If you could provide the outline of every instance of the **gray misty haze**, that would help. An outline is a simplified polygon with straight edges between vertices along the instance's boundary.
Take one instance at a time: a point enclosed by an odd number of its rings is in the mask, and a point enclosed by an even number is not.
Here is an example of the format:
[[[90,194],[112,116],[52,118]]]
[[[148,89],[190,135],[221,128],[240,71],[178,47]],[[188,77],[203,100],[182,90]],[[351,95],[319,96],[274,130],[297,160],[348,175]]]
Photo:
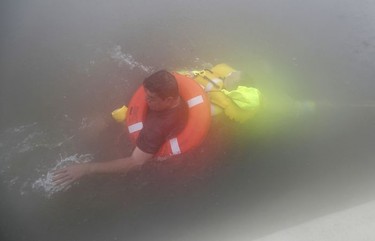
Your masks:
[[[206,239],[233,240],[235,234],[247,229],[248,241],[332,213],[373,200],[374,171],[375,105],[375,2],[371,0],[324,0],[312,1],[284,0],[183,1],[177,0],[136,1],[128,0],[87,1],[27,0],[21,1],[3,1],[0,5],[0,185],[2,196],[0,203],[0,240],[176,240],[181,237],[193,241],[201,233],[208,232]],[[49,196],[45,186],[38,186],[45,174],[59,163],[91,157],[110,145],[103,140],[99,148],[83,145],[75,135],[90,124],[91,118],[104,115],[128,102],[134,91],[146,76],[159,69],[177,70],[209,68],[219,63],[226,63],[245,73],[244,84],[256,86],[264,95],[267,109],[253,122],[238,126],[224,125],[215,131],[216,137],[231,129],[236,138],[209,138],[206,146],[186,160],[217,160],[210,173],[196,179],[201,183],[184,192],[161,198],[142,189],[142,179],[100,178],[83,181],[72,189]],[[137,199],[131,200],[133,193],[138,193]],[[91,141],[103,137],[91,136]]]

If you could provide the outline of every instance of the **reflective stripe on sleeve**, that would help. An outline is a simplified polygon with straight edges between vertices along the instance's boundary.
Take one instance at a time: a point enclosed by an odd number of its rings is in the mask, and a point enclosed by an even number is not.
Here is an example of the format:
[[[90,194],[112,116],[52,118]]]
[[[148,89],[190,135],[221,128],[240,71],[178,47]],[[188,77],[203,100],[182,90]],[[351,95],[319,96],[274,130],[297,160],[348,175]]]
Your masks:
[[[191,108],[199,104],[203,103],[203,99],[202,95],[200,95],[195,97],[194,97],[188,100],[187,103],[189,107],[190,108]]]
[[[133,124],[128,127],[129,133],[133,133],[142,129],[143,128],[143,124],[142,122],[138,122],[138,123]]]
[[[176,155],[181,153],[180,147],[178,142],[177,138],[174,138],[169,140],[171,148],[173,155]]]

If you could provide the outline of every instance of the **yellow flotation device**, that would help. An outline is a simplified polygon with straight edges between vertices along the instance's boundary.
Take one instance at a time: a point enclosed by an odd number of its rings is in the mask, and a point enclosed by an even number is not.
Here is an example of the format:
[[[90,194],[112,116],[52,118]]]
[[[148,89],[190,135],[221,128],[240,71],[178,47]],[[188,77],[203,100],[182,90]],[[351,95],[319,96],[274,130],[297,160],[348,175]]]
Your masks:
[[[204,88],[205,92],[213,91],[222,89],[224,84],[223,79],[220,78],[215,75],[214,74],[211,70],[207,69],[199,71],[192,71],[191,73],[194,80],[196,81]]]
[[[258,89],[244,86],[237,86],[237,83],[240,78],[240,72],[223,63],[214,66],[213,68],[200,71],[182,71],[181,73],[194,78],[205,90],[210,98],[211,104],[211,114],[216,115],[223,112],[231,119],[241,123],[252,118],[257,113],[261,106],[261,94]],[[235,89],[233,90],[229,91],[228,89]]]
[[[248,87],[242,86],[238,86],[237,90],[230,91],[226,91],[225,89],[218,91],[214,91],[208,92],[210,99],[211,103],[223,109],[224,113],[231,119],[238,122],[242,123],[252,118],[257,113],[261,106],[261,94],[259,90],[255,88]]]
[[[253,110],[261,106],[261,94],[259,90],[255,88],[252,87],[238,86],[236,90],[230,91],[223,89],[222,92],[232,100],[233,100],[238,107],[244,110]]]
[[[125,105],[123,106],[122,107],[115,110],[111,113],[113,118],[115,121],[120,123],[125,121],[126,117],[127,109],[128,109]]]

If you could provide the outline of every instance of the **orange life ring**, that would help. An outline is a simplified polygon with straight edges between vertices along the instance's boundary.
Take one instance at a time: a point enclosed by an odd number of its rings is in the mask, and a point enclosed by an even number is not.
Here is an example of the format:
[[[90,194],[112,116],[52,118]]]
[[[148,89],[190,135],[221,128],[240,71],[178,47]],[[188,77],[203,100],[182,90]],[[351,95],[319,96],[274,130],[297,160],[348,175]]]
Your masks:
[[[173,72],[178,84],[181,98],[189,105],[188,120],[186,126],[177,136],[166,141],[155,155],[158,157],[166,157],[183,153],[201,144],[207,134],[211,122],[210,105],[209,99],[204,91],[200,86],[200,85],[190,78]],[[147,108],[147,104],[145,98],[145,92],[142,84],[131,99],[128,107],[126,121],[130,136],[134,143],[138,137],[140,131],[143,127],[143,122],[146,116]]]

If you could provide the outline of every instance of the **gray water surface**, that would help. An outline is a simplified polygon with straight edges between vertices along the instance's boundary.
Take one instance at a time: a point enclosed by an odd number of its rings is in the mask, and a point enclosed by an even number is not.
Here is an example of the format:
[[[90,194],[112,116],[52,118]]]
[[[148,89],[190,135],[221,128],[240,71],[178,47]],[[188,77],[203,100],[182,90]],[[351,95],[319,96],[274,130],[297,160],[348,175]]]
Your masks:
[[[300,1],[295,0],[173,1],[168,0],[146,1],[70,1],[29,0],[25,1],[2,1],[0,19],[0,240],[38,240],[195,240],[202,237],[206,240],[251,240],[332,213],[374,200],[375,168],[374,152],[375,126],[375,2],[371,0],[352,1],[348,0]],[[133,145],[125,141],[119,150],[112,144],[117,128],[99,134],[89,131],[113,110],[128,102],[132,94],[146,76],[159,69],[177,70],[209,68],[219,63],[226,63],[243,72],[242,84],[259,88],[265,99],[265,108],[255,119],[244,124],[231,123],[224,118],[215,118],[208,138],[200,148],[174,161],[184,165],[151,164],[143,170],[126,176],[102,176],[86,178],[67,190],[56,189],[51,183],[49,171],[71,163],[108,160],[130,152]]]

